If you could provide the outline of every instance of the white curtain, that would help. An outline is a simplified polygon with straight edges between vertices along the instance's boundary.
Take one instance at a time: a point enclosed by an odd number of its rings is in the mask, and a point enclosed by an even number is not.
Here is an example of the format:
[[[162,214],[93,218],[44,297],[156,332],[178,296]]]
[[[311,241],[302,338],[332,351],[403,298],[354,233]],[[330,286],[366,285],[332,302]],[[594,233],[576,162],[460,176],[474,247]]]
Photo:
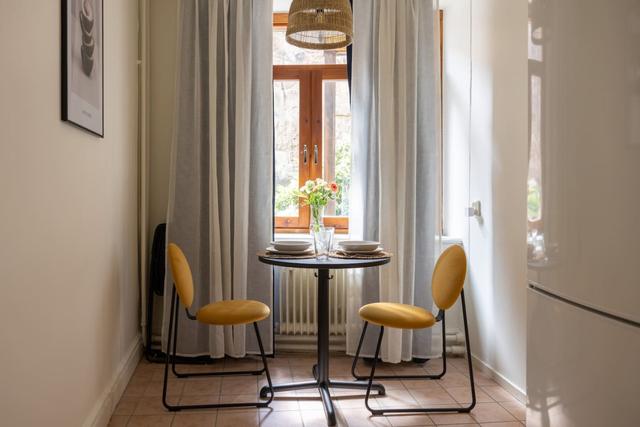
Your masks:
[[[357,274],[357,285],[349,289],[347,351],[354,354],[362,325],[357,309],[363,304],[379,301],[406,303],[433,309],[430,282],[437,245],[437,223],[439,136],[439,70],[437,8],[437,0],[353,0],[354,25],[352,91],[353,136],[350,229],[352,237],[378,240],[395,255],[390,264],[379,269],[368,269]],[[413,331],[409,330],[386,329],[382,350],[382,360],[396,362],[417,358],[433,358],[441,355],[441,330],[437,328]],[[372,356],[378,328],[371,328],[362,355]]]
[[[193,312],[205,304],[225,299],[257,299],[272,307],[272,268],[258,262],[256,253],[267,245],[272,236],[273,124],[272,97],[272,1],[265,0],[179,0],[179,25],[176,130],[172,154],[167,239],[181,246],[189,260],[194,277],[195,297]],[[177,351],[180,355],[221,357],[226,354],[236,357],[259,352],[253,331],[242,326],[230,327],[208,327],[186,319],[184,310],[180,310],[180,332]],[[266,352],[272,352],[272,324],[270,319],[259,324]],[[166,345],[170,298],[166,298],[162,341]],[[164,294],[170,297],[173,284],[169,269]]]

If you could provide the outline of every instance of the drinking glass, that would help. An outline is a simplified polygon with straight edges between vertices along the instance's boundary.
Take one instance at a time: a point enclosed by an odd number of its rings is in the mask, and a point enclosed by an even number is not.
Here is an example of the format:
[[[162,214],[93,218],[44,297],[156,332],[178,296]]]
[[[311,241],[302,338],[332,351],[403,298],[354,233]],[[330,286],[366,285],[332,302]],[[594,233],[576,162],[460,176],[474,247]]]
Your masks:
[[[318,231],[314,231],[314,244],[316,256],[319,259],[326,259],[328,255],[332,248],[333,237],[335,231],[334,227],[319,227]]]

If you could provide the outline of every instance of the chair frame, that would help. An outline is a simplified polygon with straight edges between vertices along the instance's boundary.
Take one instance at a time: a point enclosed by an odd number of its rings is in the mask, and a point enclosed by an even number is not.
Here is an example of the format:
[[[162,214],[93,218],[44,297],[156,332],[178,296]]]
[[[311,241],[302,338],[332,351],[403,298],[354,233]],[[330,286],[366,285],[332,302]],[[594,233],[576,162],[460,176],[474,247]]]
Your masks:
[[[178,331],[179,297],[176,292],[175,284],[174,283],[172,295],[166,356],[165,360],[164,379],[162,401],[164,406],[170,411],[176,411],[192,409],[219,408],[259,407],[257,408],[268,407],[274,397],[273,386],[267,363],[262,341],[257,322],[253,322],[254,331],[256,335],[261,357],[263,364],[263,368],[258,370],[232,371],[200,372],[194,373],[180,373],[176,369]],[[186,405],[172,405],[167,402],[167,396],[169,364],[171,358],[171,368],[174,375],[179,378],[211,376],[258,375],[266,374],[270,396],[266,401],[231,403],[226,403]],[[196,316],[192,315],[186,307],[185,309],[187,317],[191,320],[197,320]]]
[[[365,321],[364,325],[352,366],[352,374],[356,380],[368,380],[368,386],[365,398],[365,405],[372,415],[382,415],[386,413],[422,413],[445,412],[468,413],[476,406],[476,396],[470,345],[466,306],[464,296],[464,289],[460,293],[463,315],[465,342],[469,373],[470,385],[472,400],[470,405],[465,407],[439,407],[417,408],[389,408],[375,409],[370,407],[369,400],[373,381],[383,379],[392,380],[415,379],[437,380],[442,378],[446,372],[446,341],[445,318],[445,310],[440,309],[436,318],[436,322],[442,322],[442,355],[443,365],[442,372],[437,374],[415,375],[383,375],[375,376],[375,371],[378,360],[384,332],[384,326],[380,325],[380,331],[370,373],[368,376],[362,376],[357,374],[356,367],[366,331],[369,322]]]

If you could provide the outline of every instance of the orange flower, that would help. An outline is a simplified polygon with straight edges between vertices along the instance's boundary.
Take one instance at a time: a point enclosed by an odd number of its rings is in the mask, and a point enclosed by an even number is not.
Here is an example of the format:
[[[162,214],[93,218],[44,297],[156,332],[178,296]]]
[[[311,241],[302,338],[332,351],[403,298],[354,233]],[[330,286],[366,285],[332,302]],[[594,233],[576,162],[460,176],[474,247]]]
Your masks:
[[[339,187],[337,183],[335,182],[331,182],[330,184],[330,188],[333,193],[337,193],[339,189]]]

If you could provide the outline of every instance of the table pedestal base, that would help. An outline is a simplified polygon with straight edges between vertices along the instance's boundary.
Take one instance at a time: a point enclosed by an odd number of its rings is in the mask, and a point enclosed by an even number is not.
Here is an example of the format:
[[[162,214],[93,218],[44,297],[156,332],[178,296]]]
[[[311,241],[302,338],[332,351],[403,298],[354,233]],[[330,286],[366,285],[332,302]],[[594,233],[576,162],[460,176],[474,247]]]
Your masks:
[[[293,383],[276,385],[273,386],[274,393],[293,390],[317,388],[321,396],[327,419],[328,426],[336,426],[336,418],[334,408],[328,388],[352,389],[363,390],[367,390],[367,382],[363,381],[355,381],[351,382],[343,381],[330,381],[329,376],[329,281],[330,280],[329,269],[325,268],[319,268],[317,273],[318,283],[318,294],[317,303],[318,323],[317,364],[313,368],[313,374],[315,381]],[[377,390],[379,395],[385,395],[385,388],[380,384],[373,384],[372,389]],[[260,397],[266,397],[269,390],[267,386],[261,388]]]
[[[336,426],[336,418],[334,406],[329,392],[329,388],[367,390],[367,381],[332,381],[328,379],[324,381],[317,380],[313,381],[299,382],[282,384],[273,386],[274,393],[287,391],[317,388],[320,393],[325,411],[328,426]],[[379,395],[385,395],[385,389],[383,385],[373,383],[371,389],[377,391]],[[268,386],[264,386],[260,391],[260,397],[267,398],[269,389]]]

